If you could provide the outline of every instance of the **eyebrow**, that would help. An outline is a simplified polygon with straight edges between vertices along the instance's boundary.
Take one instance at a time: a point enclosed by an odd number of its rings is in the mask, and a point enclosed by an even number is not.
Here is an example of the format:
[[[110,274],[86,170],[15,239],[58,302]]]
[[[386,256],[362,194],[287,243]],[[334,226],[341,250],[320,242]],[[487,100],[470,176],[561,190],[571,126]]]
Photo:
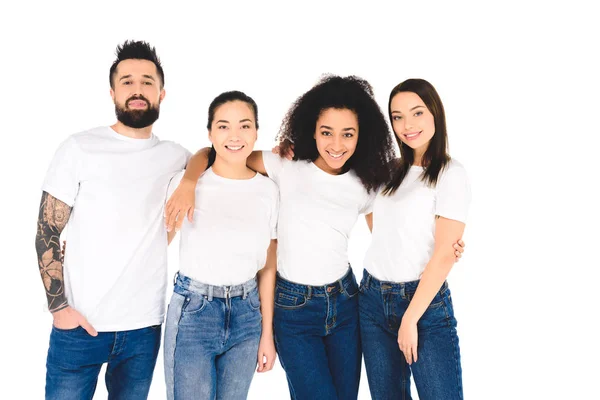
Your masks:
[[[247,118],[245,119],[243,119],[239,121],[240,123],[244,122],[248,122],[252,123],[252,120]]]
[[[412,111],[418,108],[425,108],[425,107],[421,105],[418,105],[414,107],[409,110],[410,111]],[[390,113],[395,114],[393,113],[403,114],[401,113],[403,112],[394,110]]]
[[[224,123],[229,124],[229,121],[225,120],[219,120],[215,123]]]
[[[130,74],[126,75],[125,75],[120,78],[119,79],[120,82],[121,80],[130,78],[133,76]],[[145,78],[149,79],[153,81],[155,81],[154,77],[150,75],[141,75]]]
[[[351,130],[356,131],[356,129],[352,127],[346,127],[348,128],[343,128],[342,131],[347,131]],[[329,130],[333,130],[333,128],[325,125],[321,125],[320,128],[324,128]]]

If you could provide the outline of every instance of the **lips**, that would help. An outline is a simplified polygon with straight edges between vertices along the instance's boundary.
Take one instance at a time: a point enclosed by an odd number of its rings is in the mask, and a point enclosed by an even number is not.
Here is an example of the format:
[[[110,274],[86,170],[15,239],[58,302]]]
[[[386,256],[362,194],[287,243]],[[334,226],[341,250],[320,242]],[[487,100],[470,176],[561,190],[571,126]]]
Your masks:
[[[147,104],[144,100],[132,100],[127,103],[128,107],[133,108],[144,108],[148,105]]]
[[[326,149],[326,153],[333,159],[336,160],[340,160],[346,153],[346,151],[344,151],[339,153],[328,151]]]
[[[245,146],[243,145],[225,145],[225,148],[231,152],[238,152],[242,150]]]
[[[412,132],[404,133],[403,136],[404,136],[406,140],[414,140],[418,138],[422,132],[423,131],[420,131],[416,132]]]

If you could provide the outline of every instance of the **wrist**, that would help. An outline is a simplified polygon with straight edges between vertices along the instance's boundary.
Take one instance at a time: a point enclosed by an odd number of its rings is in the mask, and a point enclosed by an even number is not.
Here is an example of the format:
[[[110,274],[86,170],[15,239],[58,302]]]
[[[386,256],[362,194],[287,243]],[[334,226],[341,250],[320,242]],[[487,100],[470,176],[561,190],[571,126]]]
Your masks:
[[[402,319],[402,322],[406,324],[416,325],[419,319],[416,315],[409,310],[407,310]]]

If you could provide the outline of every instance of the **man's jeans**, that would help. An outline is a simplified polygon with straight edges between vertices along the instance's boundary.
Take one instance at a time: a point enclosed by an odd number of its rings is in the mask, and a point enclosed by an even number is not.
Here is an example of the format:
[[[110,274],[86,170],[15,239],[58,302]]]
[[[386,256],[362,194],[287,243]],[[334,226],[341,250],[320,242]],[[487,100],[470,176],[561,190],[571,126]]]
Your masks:
[[[218,399],[231,400],[246,399],[257,363],[258,350],[262,327],[262,320],[256,279],[234,286],[212,286],[195,281],[181,274],[177,274],[174,292],[169,305],[165,330],[164,357],[167,398],[184,400],[193,399]]]
[[[396,283],[379,281],[365,270],[359,297],[361,335],[365,364],[371,395],[374,400],[395,399],[411,399],[410,388],[410,377],[412,372],[420,400],[455,400],[463,399],[460,353],[450,290],[445,282],[417,324],[418,330],[418,361],[409,366],[398,346],[398,331],[403,317],[417,288],[419,281]]]
[[[108,363],[105,378],[109,400],[124,399],[130,400],[147,399],[160,344],[161,325],[136,330],[115,332],[99,332],[97,337],[90,336],[82,327],[66,330],[52,328],[47,359],[46,390],[46,400],[72,400],[92,399],[96,388],[98,376],[103,363]]]
[[[280,362],[286,372],[291,397],[295,400],[356,400],[358,392],[361,364],[360,333],[358,317],[358,286],[351,269],[347,274],[338,281],[322,286],[309,286],[290,282],[278,276],[275,294],[275,303],[274,326],[275,340]]]

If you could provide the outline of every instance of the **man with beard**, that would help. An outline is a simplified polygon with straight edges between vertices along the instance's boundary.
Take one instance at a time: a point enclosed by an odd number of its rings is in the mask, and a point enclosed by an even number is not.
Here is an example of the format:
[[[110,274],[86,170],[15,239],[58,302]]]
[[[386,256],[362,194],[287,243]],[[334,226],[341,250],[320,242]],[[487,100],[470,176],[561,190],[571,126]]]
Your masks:
[[[107,363],[106,382],[109,398],[140,399],[147,398],[160,344],[161,326],[164,317],[167,264],[167,235],[163,219],[163,207],[169,180],[185,166],[191,154],[178,144],[159,140],[152,132],[152,125],[158,118],[160,104],[165,95],[163,70],[154,48],[143,42],[128,41],[117,48],[117,57],[110,70],[110,85],[118,122],[109,127],[99,127],[70,136],[59,147],[51,163],[44,182],[37,229],[36,245],[39,267],[53,321],[47,360],[46,399],[92,399],[102,364]],[[69,250],[62,259],[59,237],[68,222]]]

